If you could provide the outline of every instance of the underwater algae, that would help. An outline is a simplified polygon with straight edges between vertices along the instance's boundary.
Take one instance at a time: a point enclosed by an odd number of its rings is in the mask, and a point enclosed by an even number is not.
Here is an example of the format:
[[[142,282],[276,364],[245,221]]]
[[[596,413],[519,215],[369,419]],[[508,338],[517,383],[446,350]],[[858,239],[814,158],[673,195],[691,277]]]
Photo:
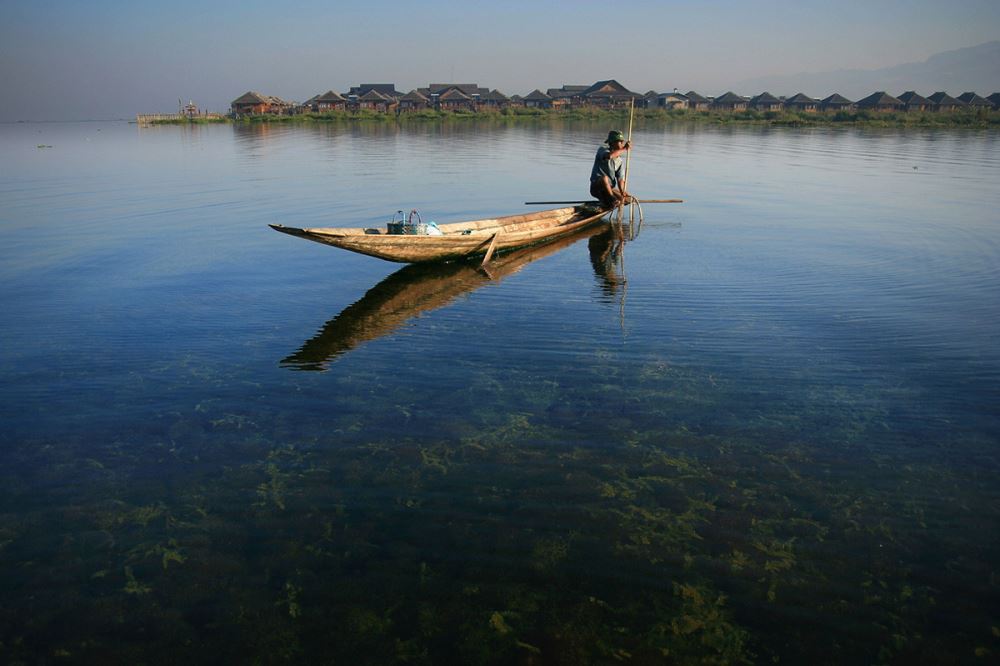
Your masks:
[[[468,374],[473,391],[492,396],[447,419],[436,419],[410,401],[378,405],[407,426],[397,430],[372,422],[370,398],[383,381],[377,375],[336,378],[347,388],[336,412],[288,419],[278,406],[247,411],[223,397],[198,401],[188,414],[168,413],[142,431],[118,433],[96,448],[87,439],[25,442],[11,448],[2,477],[4,513],[0,514],[0,575],[8,602],[0,610],[0,655],[8,663],[31,663],[39,655],[82,660],[294,662],[322,657],[335,663],[598,663],[920,662],[988,657],[999,646],[987,600],[996,593],[997,544],[971,539],[991,527],[991,514],[976,510],[990,494],[988,468],[971,477],[931,453],[901,458],[882,443],[891,432],[892,400],[867,390],[807,386],[797,399],[747,401],[721,372],[698,370],[655,357],[627,373],[612,353],[600,352],[574,382],[513,367]],[[989,441],[976,447],[962,439],[968,455],[988,456]],[[443,388],[435,398],[452,403],[457,397]],[[935,447],[955,449],[944,434]]]

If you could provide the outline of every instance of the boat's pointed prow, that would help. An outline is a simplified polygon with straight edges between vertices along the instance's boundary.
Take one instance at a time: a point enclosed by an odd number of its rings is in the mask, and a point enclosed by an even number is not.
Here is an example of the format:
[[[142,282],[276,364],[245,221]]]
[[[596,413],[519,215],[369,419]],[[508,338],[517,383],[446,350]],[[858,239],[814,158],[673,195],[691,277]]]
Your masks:
[[[268,226],[276,231],[298,237],[310,238],[309,232],[303,229],[293,227],[289,227],[279,224],[269,224]]]

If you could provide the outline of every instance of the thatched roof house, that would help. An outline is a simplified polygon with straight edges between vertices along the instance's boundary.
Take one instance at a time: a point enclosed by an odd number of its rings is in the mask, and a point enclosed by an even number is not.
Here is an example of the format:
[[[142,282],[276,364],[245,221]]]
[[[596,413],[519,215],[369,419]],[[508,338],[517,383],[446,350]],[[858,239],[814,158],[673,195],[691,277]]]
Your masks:
[[[730,91],[715,99],[712,105],[715,109],[734,111],[747,109],[749,103],[748,99]]]
[[[872,94],[857,102],[857,109],[871,110],[880,112],[895,111],[902,111],[905,107],[903,102],[883,91],[879,91]]]
[[[779,99],[768,92],[764,92],[750,99],[750,107],[759,111],[781,111],[784,107],[784,103]]]
[[[414,89],[399,98],[399,111],[416,111],[426,109],[430,107],[430,102],[428,98],[418,90]]]
[[[396,105],[396,100],[392,97],[373,88],[357,98],[357,108],[376,111],[387,111],[392,107]]]
[[[564,85],[559,88],[549,88],[545,93],[554,100],[559,99],[563,99],[572,104],[583,103],[583,94],[591,87],[586,85]]]
[[[522,98],[525,107],[532,108],[552,108],[552,98],[548,95],[537,88],[530,93]]]
[[[489,89],[478,85],[477,83],[432,83],[425,89],[420,89],[420,91],[432,100],[444,94],[450,90],[455,89],[472,99],[475,100],[489,93]]]
[[[295,105],[275,96],[264,95],[255,91],[249,91],[230,103],[232,113],[240,115],[254,115],[274,113],[278,114],[287,112]]]
[[[692,90],[685,94],[688,100],[688,108],[698,110],[707,110],[711,107],[711,103],[709,99]]]
[[[348,93],[348,97],[360,99],[371,91],[377,91],[378,93],[394,100],[402,96],[403,93],[396,90],[394,84],[390,83],[363,83],[358,86],[351,87]]]
[[[629,104],[629,100],[639,100],[642,96],[629,90],[617,81],[613,80],[598,81],[580,94],[581,98],[588,104],[605,108],[612,108]]]
[[[820,103],[821,109],[825,111],[832,111],[849,110],[855,107],[854,102],[837,93],[835,93],[823,99]]]
[[[689,108],[690,102],[689,98],[685,95],[675,91],[668,93],[663,93],[657,96],[656,106],[669,109],[685,109]]]
[[[991,102],[974,92],[966,92],[956,98],[960,101],[965,103],[967,107],[975,109],[992,109],[993,106]]]
[[[918,94],[914,91],[907,91],[900,95],[896,98],[903,103],[906,111],[924,111],[933,110],[935,104],[928,99]]]
[[[308,104],[313,111],[321,112],[335,110],[345,110],[348,100],[335,91],[330,90],[311,99]]]
[[[504,94],[498,90],[494,89],[481,97],[479,101],[481,106],[484,106],[490,108],[503,108],[507,107],[511,104],[511,100]]]
[[[819,100],[810,97],[801,92],[785,100],[785,107],[790,110],[809,112],[814,112],[818,110],[820,105]]]
[[[964,108],[965,104],[963,102],[952,97],[942,90],[929,96],[928,99],[934,104],[937,111],[952,111]]]
[[[467,94],[457,87],[453,87],[440,94],[437,98],[437,104],[439,109],[452,111],[465,110],[476,110],[476,100],[471,96]]]
[[[655,108],[658,104],[658,93],[654,90],[650,89],[635,104],[641,108]]]

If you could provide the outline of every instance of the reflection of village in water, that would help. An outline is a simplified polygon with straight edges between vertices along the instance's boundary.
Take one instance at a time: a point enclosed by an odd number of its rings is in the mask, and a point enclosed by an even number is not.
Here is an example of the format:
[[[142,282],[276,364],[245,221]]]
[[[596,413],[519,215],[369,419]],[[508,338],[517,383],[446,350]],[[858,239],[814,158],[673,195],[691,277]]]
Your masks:
[[[413,318],[447,305],[460,296],[516,273],[529,264],[553,254],[586,238],[592,267],[602,293],[611,298],[620,298],[623,308],[625,285],[623,251],[626,240],[635,236],[612,224],[585,229],[547,244],[525,248],[497,256],[484,268],[477,261],[428,264],[411,264],[393,273],[374,286],[359,300],[346,308],[323,326],[321,330],[298,350],[281,361],[281,365],[300,370],[326,370],[330,362],[364,343],[389,335]]]

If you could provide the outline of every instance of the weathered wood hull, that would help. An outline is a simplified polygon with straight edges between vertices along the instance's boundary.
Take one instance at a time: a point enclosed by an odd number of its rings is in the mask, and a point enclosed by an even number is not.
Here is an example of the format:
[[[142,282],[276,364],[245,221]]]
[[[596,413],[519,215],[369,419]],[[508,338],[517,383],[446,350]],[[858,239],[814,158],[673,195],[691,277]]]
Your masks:
[[[399,269],[373,287],[360,299],[329,320],[317,334],[302,344],[299,350],[282,360],[281,365],[299,370],[322,371],[336,358],[370,341],[392,334],[410,320],[447,305],[485,285],[497,282],[516,273],[531,263],[547,257],[581,240],[614,235],[610,229],[592,226],[552,241],[509,252],[495,258],[486,270],[482,270],[473,262],[446,262],[411,264]],[[595,263],[595,271],[604,282],[607,278]]]
[[[608,210],[590,206],[579,206],[480,220],[439,225],[442,235],[391,235],[385,229],[371,228],[310,228],[302,229],[275,224],[269,225],[277,231],[343,249],[395,262],[406,263],[439,262],[487,254],[490,247],[499,252],[550,241],[603,221]]]

